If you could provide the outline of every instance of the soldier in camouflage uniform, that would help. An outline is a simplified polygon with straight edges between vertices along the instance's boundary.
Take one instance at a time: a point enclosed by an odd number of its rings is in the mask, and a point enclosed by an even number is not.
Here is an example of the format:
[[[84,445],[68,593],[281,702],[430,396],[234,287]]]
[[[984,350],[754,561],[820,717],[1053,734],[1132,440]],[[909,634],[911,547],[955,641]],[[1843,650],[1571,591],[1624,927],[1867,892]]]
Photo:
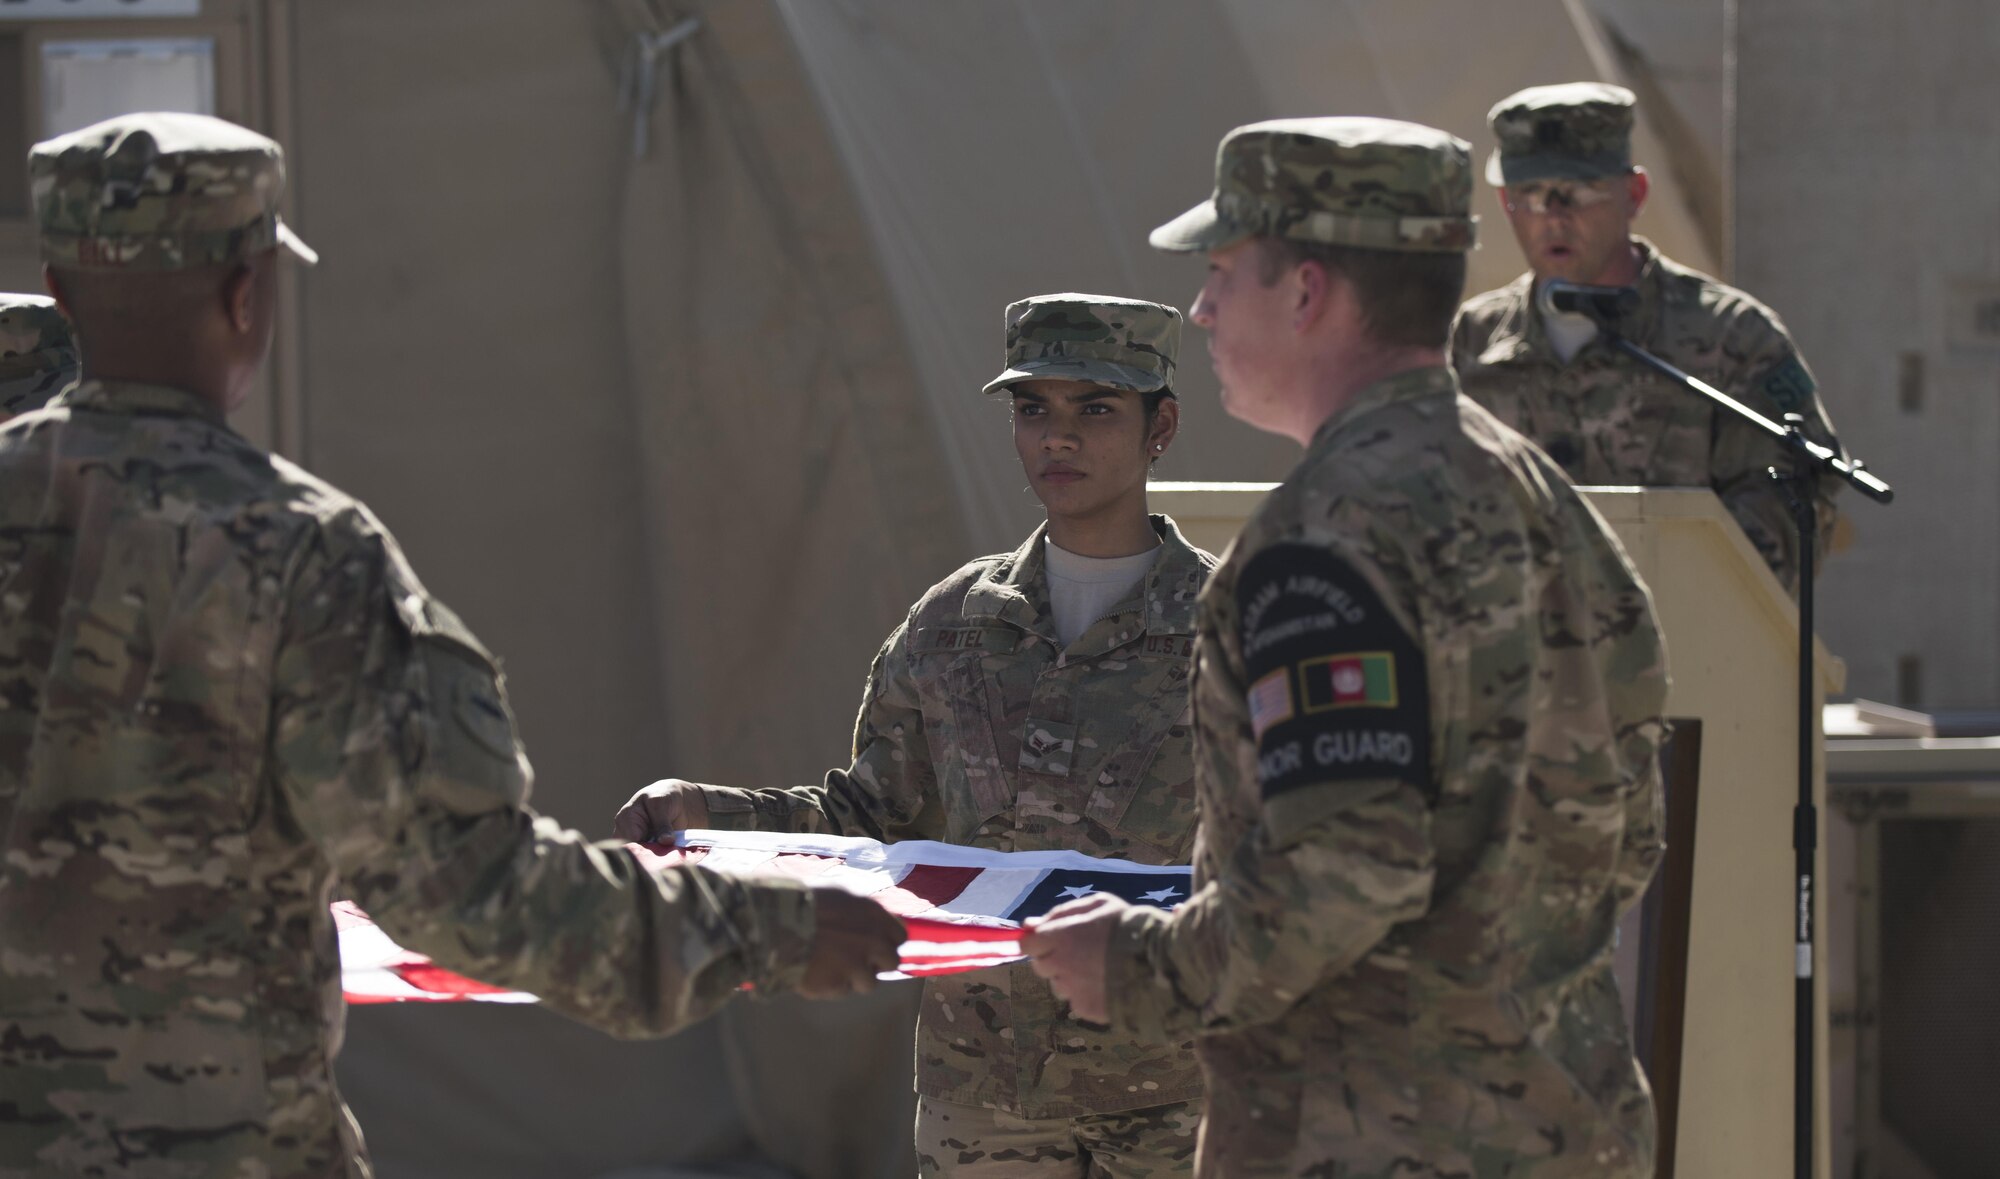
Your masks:
[[[1773,419],[1801,413],[1812,440],[1837,446],[1813,378],[1775,313],[1747,294],[1670,260],[1630,228],[1649,191],[1646,173],[1632,164],[1633,95],[1623,88],[1592,82],[1526,89],[1498,103],[1488,115],[1498,146],[1488,162],[1487,179],[1502,190],[1504,207],[1532,272],[1466,303],[1451,334],[1451,360],[1466,394],[1542,446],[1577,484],[1712,487],[1787,590],[1797,592],[1797,537],[1784,489],[1767,477],[1767,467],[1784,464],[1783,448],[1767,436],[1604,342],[1593,321],[1580,315],[1544,314],[1534,304],[1538,284],[1549,279],[1638,289],[1639,307],[1620,321],[1620,332],[1636,344]],[[1822,549],[1834,526],[1832,499],[1839,478],[1828,473],[1817,484]]]
[[[495,658],[417,578],[392,537],[361,503],[231,432],[223,415],[247,392],[270,343],[279,249],[312,257],[276,216],[283,167],[275,142],[201,115],[146,114],[118,118],[36,146],[29,163],[48,279],[84,344],[85,380],[0,429],[0,1176],[183,1179],[199,1176],[367,1177],[362,1141],[333,1083],[344,1017],[331,899],[343,889],[399,941],[466,975],[539,994],[549,1006],[619,1034],[664,1034],[709,1011],[742,986],[844,992],[894,960],[901,926],[868,901],[781,884],[758,886],[697,869],[650,873],[615,845],[594,845],[527,808],[530,775]]]
[[[67,322],[50,297],[0,292],[0,422],[43,405],[76,378],[78,365],[76,349]]]
[[[870,671],[849,768],[831,771],[820,786],[748,791],[669,780],[640,793],[617,820],[628,839],[692,826],[826,832],[888,840],[926,838],[1004,851],[1070,850],[1152,864],[1187,863],[1195,825],[1187,683],[1196,596],[1215,562],[1186,542],[1170,519],[1146,514],[1148,464],[1171,444],[1179,419],[1171,388],[1182,316],[1170,306],[1098,296],[1051,295],[1007,308],[1006,368],[985,390],[1012,395],[1017,451],[1049,518],[1014,552],[974,560],[925,593],[883,646]],[[1188,1172],[1193,1153],[1200,1078],[1189,1044],[1092,1029],[1066,1017],[1045,983],[1021,967],[927,980],[917,1036],[917,1149],[922,1173],[967,1176],[1084,1175],[1130,1177]]]
[[[1376,1179],[1628,1179],[1651,1174],[1654,1122],[1611,972],[1617,918],[1638,899],[1662,850],[1656,758],[1667,677],[1649,596],[1607,527],[1541,451],[1460,394],[1442,352],[1473,235],[1468,147],[1440,130],[1381,119],[1280,120],[1236,129],[1221,144],[1215,197],[1153,233],[1156,247],[1208,253],[1210,274],[1190,318],[1204,327],[1231,414],[1305,445],[1304,459],[1248,521],[1201,596],[1192,694],[1200,816],[1193,898],[1173,913],[1098,897],[1071,902],[1034,925],[1027,947],[1077,1015],[1137,1037],[1196,1035],[1208,1090],[1198,1175],[1350,1177]]]

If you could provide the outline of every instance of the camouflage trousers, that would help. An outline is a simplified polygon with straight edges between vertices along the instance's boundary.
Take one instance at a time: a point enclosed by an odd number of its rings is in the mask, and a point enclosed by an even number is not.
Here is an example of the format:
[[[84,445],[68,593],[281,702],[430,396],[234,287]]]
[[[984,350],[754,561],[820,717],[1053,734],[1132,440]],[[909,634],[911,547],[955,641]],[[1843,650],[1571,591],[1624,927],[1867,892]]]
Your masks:
[[[955,1176],[964,1179],[1037,1179],[1058,1176],[1076,1176],[1091,1179],[1148,1179],[1155,1176],[1191,1175],[1201,1112],[1198,1100],[1114,1113],[1066,1118],[1029,1119],[986,1107],[955,1104],[920,1096],[915,1125],[915,1143],[920,1176]]]

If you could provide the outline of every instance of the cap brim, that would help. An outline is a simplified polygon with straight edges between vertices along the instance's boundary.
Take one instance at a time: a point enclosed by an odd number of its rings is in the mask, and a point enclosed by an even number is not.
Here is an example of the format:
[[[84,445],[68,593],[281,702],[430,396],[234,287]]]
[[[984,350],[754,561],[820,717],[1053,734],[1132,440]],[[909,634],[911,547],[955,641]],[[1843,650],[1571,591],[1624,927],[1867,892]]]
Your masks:
[[[316,265],[319,259],[317,253],[299,238],[281,218],[276,223],[276,236],[279,244],[291,252],[299,261],[308,266]]]
[[[1149,236],[1149,244],[1160,250],[1179,253],[1202,252],[1221,248],[1248,237],[1249,233],[1226,223],[1218,216],[1212,199],[1203,202],[1169,222],[1154,229]]]
[[[1504,161],[1497,147],[1489,157],[1486,169],[1486,180],[1495,187],[1547,180],[1594,180],[1631,172],[1630,164],[1620,167],[1603,165],[1569,156],[1547,155],[1518,156]]]
[[[1099,359],[1050,357],[1023,362],[1006,370],[983,387],[982,392],[992,393],[1023,381],[1038,379],[1059,379],[1090,383],[1137,393],[1150,393],[1166,388],[1169,383],[1157,374],[1133,367]]]

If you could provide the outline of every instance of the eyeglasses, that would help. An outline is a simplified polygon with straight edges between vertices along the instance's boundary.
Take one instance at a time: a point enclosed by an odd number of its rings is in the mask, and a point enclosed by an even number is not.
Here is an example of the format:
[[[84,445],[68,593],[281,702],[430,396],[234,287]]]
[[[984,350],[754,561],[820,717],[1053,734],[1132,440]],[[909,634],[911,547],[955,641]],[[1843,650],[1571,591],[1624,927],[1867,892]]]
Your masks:
[[[1557,208],[1581,210],[1610,201],[1615,194],[1612,179],[1592,180],[1560,180],[1538,181],[1506,186],[1504,190],[1506,201],[1510,209],[1521,209],[1542,216]]]

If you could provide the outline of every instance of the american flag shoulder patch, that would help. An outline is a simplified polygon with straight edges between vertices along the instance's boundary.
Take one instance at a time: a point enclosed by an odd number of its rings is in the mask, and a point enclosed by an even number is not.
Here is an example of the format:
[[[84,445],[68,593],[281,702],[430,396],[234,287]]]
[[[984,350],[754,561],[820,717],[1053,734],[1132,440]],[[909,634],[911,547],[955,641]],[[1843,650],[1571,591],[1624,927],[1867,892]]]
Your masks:
[[[1295,713],[1288,666],[1280,666],[1252,684],[1248,692],[1248,705],[1254,735],[1259,738],[1272,726],[1290,719]]]

